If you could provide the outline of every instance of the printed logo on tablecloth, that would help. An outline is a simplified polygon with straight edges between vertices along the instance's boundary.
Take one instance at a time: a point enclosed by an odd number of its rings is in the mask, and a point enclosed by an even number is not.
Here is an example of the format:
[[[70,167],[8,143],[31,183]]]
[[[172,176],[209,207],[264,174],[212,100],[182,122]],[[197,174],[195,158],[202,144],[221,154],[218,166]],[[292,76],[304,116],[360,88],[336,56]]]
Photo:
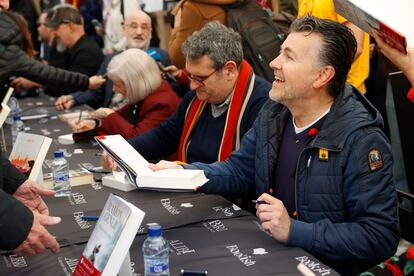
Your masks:
[[[195,249],[191,249],[181,241],[179,240],[170,240],[166,241],[169,243],[171,249],[178,255],[182,255],[191,253],[195,253],[196,251]]]
[[[226,217],[230,217],[234,215],[233,210],[229,207],[216,206],[212,208],[215,212],[222,212]]]
[[[164,198],[166,199],[161,199],[160,201],[162,205],[169,213],[173,215],[177,215],[181,213],[181,211],[176,207],[172,205],[169,198]]]
[[[208,221],[203,223],[203,226],[209,230],[209,231],[214,233],[217,232],[221,232],[226,231],[229,229],[224,225],[223,221],[219,220],[215,220],[211,221]]]
[[[264,255],[269,253],[265,250],[267,249],[261,248],[254,248],[253,251],[253,255]]]
[[[85,199],[83,194],[79,193],[71,193],[71,195],[68,199],[71,205],[76,205],[85,204],[88,202]]]
[[[191,208],[195,206],[191,203],[181,203],[181,205],[180,206],[184,208]]]
[[[28,267],[27,263],[24,257],[22,256],[15,255],[13,254],[14,255],[9,255],[9,258],[11,266],[16,267],[14,268],[19,268]],[[8,265],[7,265],[8,267],[10,266]]]
[[[78,262],[78,259],[74,259],[63,257],[58,257],[58,262],[62,270],[65,274],[65,275],[69,275],[73,273],[75,269]]]
[[[235,204],[233,204],[232,207],[234,211],[238,211],[242,210],[240,207]]]
[[[73,215],[75,219],[76,222],[81,229],[88,229],[93,226],[91,224],[89,221],[82,220],[81,217],[84,216],[84,212],[82,211],[78,211],[80,212],[74,212]]]
[[[308,268],[314,273],[317,273],[318,275],[322,275],[322,276],[331,274],[331,269],[326,267],[322,264],[316,261],[311,260],[308,256],[298,256],[300,257],[295,257],[295,259],[303,264]]]
[[[95,182],[91,184],[91,185],[94,190],[99,190],[103,188],[102,182]]]
[[[250,266],[254,265],[256,262],[256,261],[252,259],[252,256],[243,252],[239,249],[238,245],[230,245],[225,247],[228,249],[232,255],[236,257],[241,263],[247,267]]]

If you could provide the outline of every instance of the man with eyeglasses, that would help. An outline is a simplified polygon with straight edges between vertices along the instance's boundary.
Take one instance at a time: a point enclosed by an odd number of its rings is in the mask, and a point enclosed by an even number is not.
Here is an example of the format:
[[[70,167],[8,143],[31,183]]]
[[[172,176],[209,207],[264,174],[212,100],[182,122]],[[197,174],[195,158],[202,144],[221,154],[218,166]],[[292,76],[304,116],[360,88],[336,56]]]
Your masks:
[[[112,90],[113,82],[108,79],[101,87],[92,90],[75,92],[69,95],[60,96],[55,103],[57,110],[62,110],[69,109],[76,105],[87,104],[96,109],[102,107],[117,106],[116,100],[112,100],[114,94]],[[123,30],[124,32],[124,38],[127,49],[136,48],[146,51],[149,49],[152,31],[152,24],[150,16],[143,11],[139,10],[129,14],[126,18]],[[96,75],[105,75],[107,71],[107,68],[112,58],[122,52],[121,51],[106,56],[99,69]],[[160,56],[160,62],[166,66],[171,63],[167,51],[157,48],[153,48]]]
[[[255,75],[250,65],[244,60],[240,35],[234,31],[215,21],[207,24],[199,31],[194,32],[186,41],[182,47],[186,60],[186,73],[191,91],[185,94],[177,111],[159,127],[133,138],[129,141],[146,159],[153,160],[169,157],[178,150],[178,160],[185,163],[198,162],[212,163],[219,160],[224,161],[234,149],[238,149],[241,139],[250,128],[266,99],[271,88],[270,83]],[[104,165],[109,167],[113,165],[107,156],[104,160]]]

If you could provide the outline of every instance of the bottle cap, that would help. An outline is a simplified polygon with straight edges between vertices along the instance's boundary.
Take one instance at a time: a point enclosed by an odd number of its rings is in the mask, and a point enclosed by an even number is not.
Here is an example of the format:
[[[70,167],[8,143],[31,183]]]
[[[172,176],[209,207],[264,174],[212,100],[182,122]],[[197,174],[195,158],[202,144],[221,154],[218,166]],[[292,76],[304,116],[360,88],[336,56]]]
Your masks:
[[[21,116],[19,115],[14,115],[13,118],[14,121],[20,121],[21,120]]]
[[[162,226],[157,223],[148,223],[148,235],[151,237],[157,237],[161,236],[162,232]]]
[[[64,152],[62,150],[58,150],[54,152],[54,156],[55,158],[59,158],[64,156]]]

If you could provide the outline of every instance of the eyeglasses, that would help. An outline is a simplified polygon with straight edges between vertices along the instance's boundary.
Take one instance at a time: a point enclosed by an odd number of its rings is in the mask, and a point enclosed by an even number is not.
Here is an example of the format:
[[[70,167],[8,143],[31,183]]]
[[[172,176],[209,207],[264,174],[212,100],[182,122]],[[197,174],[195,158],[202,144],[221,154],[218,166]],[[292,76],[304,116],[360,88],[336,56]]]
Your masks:
[[[135,30],[139,28],[141,28],[142,31],[148,31],[150,28],[151,27],[145,24],[141,25],[134,23],[130,23],[132,24],[126,24],[125,26],[131,29]]]
[[[205,86],[205,81],[209,78],[216,72],[217,72],[217,69],[216,69],[208,75],[203,77],[201,76],[193,76],[192,74],[188,73],[187,76],[189,80],[194,82],[198,84],[198,86]]]

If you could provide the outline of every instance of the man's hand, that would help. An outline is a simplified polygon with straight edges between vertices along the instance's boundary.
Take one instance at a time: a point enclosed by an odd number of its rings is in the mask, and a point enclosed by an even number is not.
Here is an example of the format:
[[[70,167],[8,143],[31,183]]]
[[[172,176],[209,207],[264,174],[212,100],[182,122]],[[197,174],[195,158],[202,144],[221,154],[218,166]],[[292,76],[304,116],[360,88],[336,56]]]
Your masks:
[[[96,75],[89,78],[89,89],[97,89],[103,85],[106,81],[106,79],[102,76]]]
[[[173,78],[179,79],[181,76],[182,70],[173,65],[169,65],[171,66],[166,66],[163,71],[163,73],[170,73],[175,77]]]
[[[96,124],[97,123],[93,120],[88,119],[84,120],[81,120],[78,124],[78,119],[74,119],[67,122],[75,133],[79,132],[83,132],[94,129]]]
[[[102,167],[105,169],[113,171],[116,170],[116,166],[117,167],[115,162],[106,151],[103,151],[102,157],[101,159]]]
[[[63,95],[56,100],[55,105],[56,110],[60,111],[72,108],[74,106],[74,102],[75,103],[72,95]]]
[[[174,162],[162,160],[157,163],[158,164],[154,164],[150,163],[148,167],[154,171],[166,169],[184,169],[183,167]]]
[[[55,238],[48,232],[44,226],[49,225],[55,225],[61,222],[61,218],[57,217],[52,217],[40,214],[33,210],[33,224],[31,229],[26,240],[15,249],[14,253],[18,255],[28,255],[32,256],[37,254],[42,253],[49,249],[54,253],[59,252],[59,245]]]
[[[18,92],[22,90],[28,90],[32,88],[37,88],[41,87],[41,85],[35,82],[34,82],[22,77],[18,77],[12,81],[11,84],[16,90]]]
[[[256,210],[257,208],[256,214],[259,219],[262,223],[262,227],[270,232],[275,239],[283,243],[287,243],[289,237],[290,229],[290,218],[287,211],[282,202],[278,199],[264,192],[257,200],[266,202],[263,204],[256,204]]]
[[[388,45],[377,33],[373,32],[373,36],[377,43],[379,51],[383,54],[396,66],[401,70],[402,70],[409,80],[413,86],[414,84],[414,47],[407,47],[407,55],[404,54]]]
[[[39,213],[43,215],[48,215],[49,213],[48,208],[44,201],[43,202],[42,196],[49,197],[54,195],[56,193],[52,190],[46,189],[35,182],[31,180],[26,180],[16,191],[13,195],[16,199],[23,203],[26,206],[33,211],[37,211]]]
[[[109,108],[104,108],[102,107],[98,109],[93,113],[93,117],[98,119],[102,119],[115,112],[115,111]]]

